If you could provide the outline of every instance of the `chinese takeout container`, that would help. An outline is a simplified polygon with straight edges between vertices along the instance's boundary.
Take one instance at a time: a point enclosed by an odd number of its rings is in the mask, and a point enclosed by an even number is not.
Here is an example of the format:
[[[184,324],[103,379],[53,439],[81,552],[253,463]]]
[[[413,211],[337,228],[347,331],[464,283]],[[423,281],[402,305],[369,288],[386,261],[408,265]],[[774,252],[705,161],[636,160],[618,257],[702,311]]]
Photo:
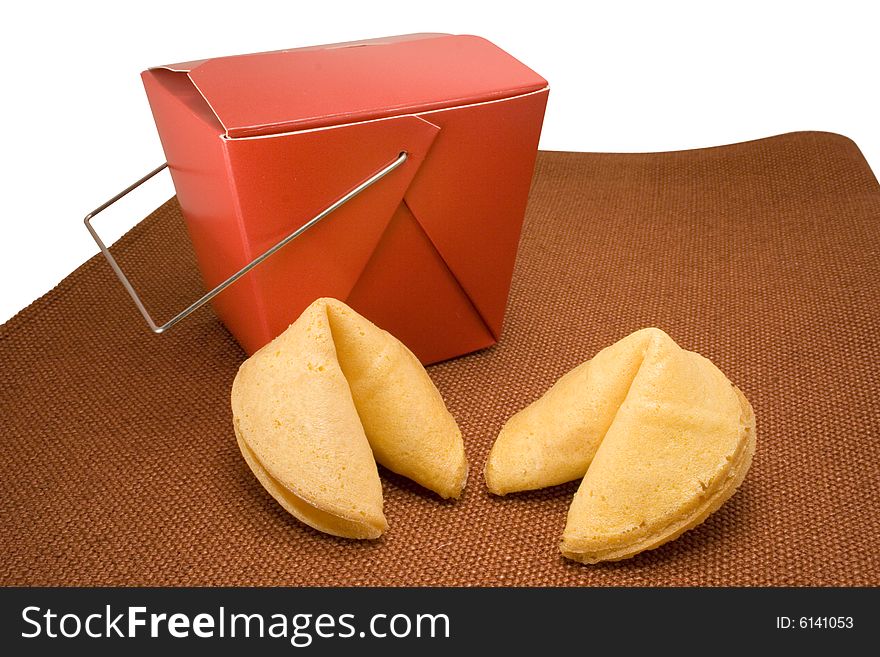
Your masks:
[[[333,211],[212,300],[216,313],[248,352],[253,352],[284,330],[316,297],[335,296],[402,340],[425,364],[487,347],[499,339],[548,91],[546,80],[482,37],[422,34],[382,39],[188,62],[148,69],[142,77],[205,285],[210,289],[330,207]],[[336,210],[332,205],[367,179],[397,162],[397,167]]]

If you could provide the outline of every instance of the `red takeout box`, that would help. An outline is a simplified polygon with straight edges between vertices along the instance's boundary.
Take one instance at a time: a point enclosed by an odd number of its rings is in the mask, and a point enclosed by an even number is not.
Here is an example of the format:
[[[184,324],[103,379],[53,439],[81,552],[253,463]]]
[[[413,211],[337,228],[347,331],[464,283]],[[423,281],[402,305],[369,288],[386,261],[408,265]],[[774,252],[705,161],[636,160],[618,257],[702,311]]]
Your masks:
[[[256,350],[284,330],[316,297],[337,297],[400,339],[426,364],[481,349],[498,341],[548,93],[547,81],[490,42],[474,36],[423,34],[198,61],[148,69],[142,77],[206,287],[212,288],[404,153],[404,163],[298,237],[214,299],[216,313],[249,353]]]

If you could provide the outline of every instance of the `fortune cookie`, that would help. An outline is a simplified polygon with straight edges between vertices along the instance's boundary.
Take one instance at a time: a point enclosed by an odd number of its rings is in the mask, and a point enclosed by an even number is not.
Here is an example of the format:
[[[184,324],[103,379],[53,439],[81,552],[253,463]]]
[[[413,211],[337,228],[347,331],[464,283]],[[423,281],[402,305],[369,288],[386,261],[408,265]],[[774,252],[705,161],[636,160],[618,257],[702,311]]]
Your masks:
[[[512,417],[502,429],[488,457],[484,476],[490,491],[498,495],[545,487],[583,478],[571,504],[561,544],[563,556],[586,563],[624,559],[667,542],[702,522],[735,492],[749,468],[755,448],[755,418],[749,402],[713,363],[696,353],[681,349],[664,331],[650,327],[631,334],[560,378],[542,397]]]
[[[399,341],[335,299],[317,299],[287,330],[242,363],[233,383],[231,399],[235,432],[243,457],[264,488],[293,516],[320,531],[348,538],[377,538],[387,529],[376,462],[447,498],[459,496],[466,483],[467,465],[461,434],[439,393],[418,359]]]

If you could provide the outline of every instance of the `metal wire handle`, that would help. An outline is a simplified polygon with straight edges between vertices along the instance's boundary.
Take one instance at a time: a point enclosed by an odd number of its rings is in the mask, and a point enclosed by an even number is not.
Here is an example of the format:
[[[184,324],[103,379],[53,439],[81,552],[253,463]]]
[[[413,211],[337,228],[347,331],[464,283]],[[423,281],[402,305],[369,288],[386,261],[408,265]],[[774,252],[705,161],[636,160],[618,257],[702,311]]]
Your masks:
[[[240,269],[162,325],[157,325],[149,313],[133,286],[93,227],[91,222],[94,217],[167,168],[166,162],[85,216],[84,221],[86,227],[109,264],[153,332],[157,334],[163,333],[204,305],[243,276],[340,207],[380,180],[400,166],[407,160],[408,154],[402,150],[396,159],[363,181],[343,196]]]

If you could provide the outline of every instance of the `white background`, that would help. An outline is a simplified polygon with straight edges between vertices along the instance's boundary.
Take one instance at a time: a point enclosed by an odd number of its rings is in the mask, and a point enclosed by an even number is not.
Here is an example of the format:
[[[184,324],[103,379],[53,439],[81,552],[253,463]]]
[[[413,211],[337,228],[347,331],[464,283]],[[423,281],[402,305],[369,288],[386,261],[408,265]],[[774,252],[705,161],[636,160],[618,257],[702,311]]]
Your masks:
[[[2,202],[5,212],[0,242],[0,323],[49,289],[97,250],[80,221],[84,214],[164,160],[138,73],[149,66],[193,59],[425,31],[483,35],[530,66],[551,82],[551,94],[541,142],[542,149],[589,151],[659,151],[711,146],[806,129],[836,131],[854,139],[876,171],[880,169],[880,24],[873,2],[654,2],[586,2],[550,0],[491,2],[449,0],[268,2],[260,0],[197,2],[153,0],[142,3],[68,3],[20,2],[4,5],[0,38],[3,67],[0,104]],[[98,228],[114,239],[174,192],[165,173],[164,178],[97,222]]]

